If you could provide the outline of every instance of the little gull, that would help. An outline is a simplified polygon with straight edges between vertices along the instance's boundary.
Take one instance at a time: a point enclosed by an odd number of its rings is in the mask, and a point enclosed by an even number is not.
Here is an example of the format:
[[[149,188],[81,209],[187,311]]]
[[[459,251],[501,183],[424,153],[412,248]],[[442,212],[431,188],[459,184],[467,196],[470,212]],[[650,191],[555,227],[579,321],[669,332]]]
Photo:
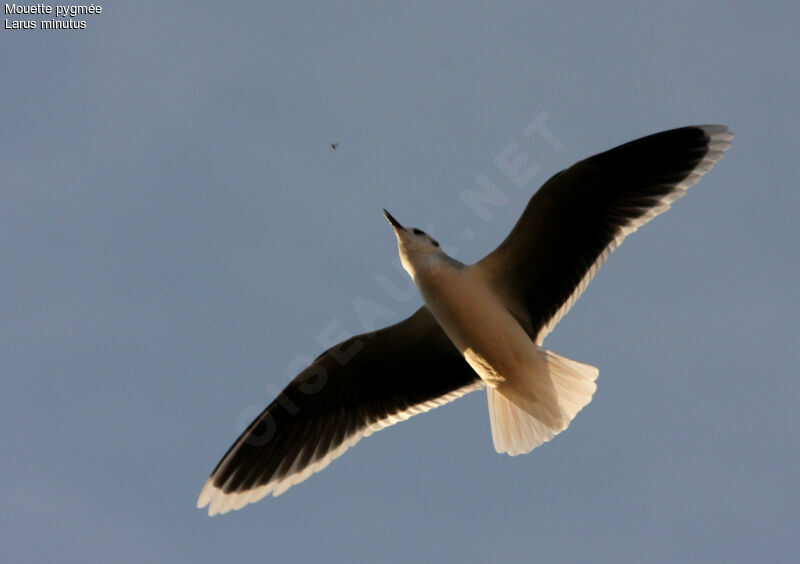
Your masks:
[[[579,297],[603,262],[627,235],[666,210],[721,159],[733,136],[724,125],[698,125],[671,130],[641,138],[584,160],[554,175],[533,195],[516,226],[496,250],[474,265],[465,265],[444,254],[437,241],[419,229],[406,228],[383,210],[396,235],[401,263],[420,291],[425,304],[406,320],[392,326],[346,340],[321,354],[249,425],[217,465],[200,493],[197,505],[213,515],[239,509],[270,494],[276,496],[319,471],[365,436],[479,389],[487,390],[490,423],[495,450],[512,456],[528,452],[565,429],[578,412],[592,400],[598,370],[542,348],[543,340]]]

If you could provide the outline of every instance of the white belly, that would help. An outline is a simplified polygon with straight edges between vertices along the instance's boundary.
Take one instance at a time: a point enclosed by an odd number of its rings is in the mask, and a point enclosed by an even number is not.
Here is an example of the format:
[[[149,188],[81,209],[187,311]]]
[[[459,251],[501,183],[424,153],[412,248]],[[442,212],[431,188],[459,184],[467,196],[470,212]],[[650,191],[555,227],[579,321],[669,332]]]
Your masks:
[[[448,336],[479,376],[490,386],[496,387],[508,380],[512,381],[523,375],[544,367],[544,362],[530,338],[499,298],[476,271],[466,267],[460,269],[443,267],[434,274],[418,277],[417,283],[426,304]]]
[[[595,389],[596,368],[573,361],[537,346],[512,314],[501,297],[483,278],[478,270],[444,263],[424,271],[415,271],[414,279],[434,317],[469,364],[487,385],[493,433],[498,450],[515,454],[527,451],[564,429],[579,410],[589,402]]]

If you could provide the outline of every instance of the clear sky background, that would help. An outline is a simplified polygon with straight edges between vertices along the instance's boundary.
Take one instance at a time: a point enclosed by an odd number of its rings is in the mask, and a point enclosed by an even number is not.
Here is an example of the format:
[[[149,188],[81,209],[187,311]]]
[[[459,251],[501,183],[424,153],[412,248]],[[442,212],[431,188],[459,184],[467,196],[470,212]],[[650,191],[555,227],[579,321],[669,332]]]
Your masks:
[[[474,7],[459,3],[205,2],[119,2],[86,19],[87,30],[0,31],[0,378],[0,560],[123,561],[601,561],[797,561],[800,557],[800,378],[800,243],[798,2],[618,3],[513,2]],[[422,302],[392,295],[386,288],[408,289],[408,278],[396,268],[396,241],[379,209],[386,207],[402,222],[430,230],[464,262],[479,260],[505,237],[533,191],[552,174],[581,158],[643,135],[687,124],[726,123],[738,135],[726,157],[671,210],[626,240],[544,345],[601,369],[596,396],[565,433],[526,456],[511,458],[493,451],[485,395],[480,392],[367,438],[323,472],[283,495],[212,520],[194,506],[205,478],[246,423],[290,380],[303,357],[319,354],[322,332],[362,332],[353,300],[368,300],[384,308],[380,325],[401,320]],[[520,189],[495,164],[495,157],[513,142],[540,171]],[[483,219],[460,198],[462,190],[477,189],[476,175],[490,179],[507,200]],[[522,133],[536,117],[544,118],[562,148]]]

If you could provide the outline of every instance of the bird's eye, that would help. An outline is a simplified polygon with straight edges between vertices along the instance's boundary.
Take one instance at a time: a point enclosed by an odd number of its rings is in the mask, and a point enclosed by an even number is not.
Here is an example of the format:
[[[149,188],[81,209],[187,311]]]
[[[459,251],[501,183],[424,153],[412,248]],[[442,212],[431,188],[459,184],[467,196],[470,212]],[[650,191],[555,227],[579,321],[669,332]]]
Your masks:
[[[412,231],[415,235],[423,235],[424,233],[423,231],[417,228],[413,228]]]
[[[431,240],[432,244],[436,247],[439,247],[440,246],[438,242],[434,240]]]

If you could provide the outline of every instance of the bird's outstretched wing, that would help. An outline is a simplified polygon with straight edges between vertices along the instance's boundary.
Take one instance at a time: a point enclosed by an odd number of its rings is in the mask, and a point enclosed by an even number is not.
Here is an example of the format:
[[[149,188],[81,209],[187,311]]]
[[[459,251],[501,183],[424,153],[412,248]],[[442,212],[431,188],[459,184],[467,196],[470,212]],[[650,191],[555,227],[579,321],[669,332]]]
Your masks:
[[[322,469],[362,438],[388,426],[451,401],[471,391],[483,388],[483,383],[452,344],[425,306],[406,320],[384,329],[352,338],[326,351],[292,381],[278,397],[246,429],[221,460],[207,481],[198,499],[198,507],[208,506],[210,515],[238,509],[269,494],[277,495]]]
[[[665,211],[707,172],[723,155],[733,136],[724,125],[699,125],[670,130],[641,138],[583,160],[553,176],[534,194],[516,225],[500,246],[476,265],[487,273],[496,288],[503,292],[534,341],[540,343],[572,306],[602,264],[627,235]]]

